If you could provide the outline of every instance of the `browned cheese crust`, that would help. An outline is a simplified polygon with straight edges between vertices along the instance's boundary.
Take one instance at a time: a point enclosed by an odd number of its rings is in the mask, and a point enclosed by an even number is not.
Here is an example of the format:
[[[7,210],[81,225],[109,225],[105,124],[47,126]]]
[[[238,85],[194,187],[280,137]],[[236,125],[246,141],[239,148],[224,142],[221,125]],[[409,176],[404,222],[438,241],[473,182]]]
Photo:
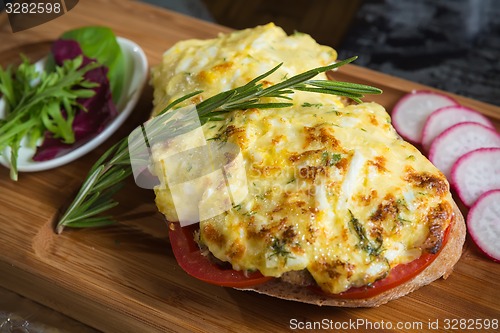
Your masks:
[[[325,296],[314,291],[309,288],[284,282],[278,279],[273,280],[251,288],[239,289],[242,290],[249,290],[275,297],[283,299],[313,304],[321,306],[356,307],[376,307],[408,294],[442,277],[446,279],[451,273],[454,266],[460,258],[465,240],[466,230],[464,219],[458,207],[454,203],[454,221],[452,225],[448,240],[436,259],[423,271],[418,275],[412,279],[394,288],[373,297],[365,299],[342,299]]]

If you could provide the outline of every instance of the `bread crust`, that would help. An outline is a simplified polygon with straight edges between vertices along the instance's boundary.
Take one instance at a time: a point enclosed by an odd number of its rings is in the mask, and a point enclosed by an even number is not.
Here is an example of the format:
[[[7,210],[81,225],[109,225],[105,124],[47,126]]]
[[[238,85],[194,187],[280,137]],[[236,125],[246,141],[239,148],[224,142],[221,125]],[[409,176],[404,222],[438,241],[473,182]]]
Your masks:
[[[251,288],[239,289],[252,291],[283,299],[296,301],[313,304],[320,306],[355,307],[376,307],[403,296],[420,288],[442,277],[446,279],[451,273],[455,264],[457,263],[461,256],[466,234],[465,222],[462,214],[454,202],[454,220],[450,230],[449,239],[434,261],[424,270],[414,278],[396,287],[370,298],[364,299],[340,299],[321,295],[308,288],[298,285],[294,285],[275,279],[260,285]]]

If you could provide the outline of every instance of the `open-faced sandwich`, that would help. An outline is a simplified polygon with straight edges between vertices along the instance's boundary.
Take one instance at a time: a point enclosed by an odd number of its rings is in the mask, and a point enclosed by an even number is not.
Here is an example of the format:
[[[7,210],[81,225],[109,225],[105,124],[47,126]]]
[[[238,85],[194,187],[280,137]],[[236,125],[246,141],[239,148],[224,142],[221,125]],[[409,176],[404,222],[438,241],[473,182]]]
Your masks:
[[[415,147],[401,139],[393,128],[389,114],[377,103],[353,103],[344,97],[297,90],[289,95],[291,106],[279,108],[252,108],[219,114],[203,125],[202,132],[207,142],[237,145],[246,175],[244,197],[222,213],[185,227],[179,225],[178,207],[166,176],[164,159],[169,143],[153,146],[154,170],[162,183],[155,188],[157,206],[169,222],[171,244],[178,263],[190,275],[210,283],[253,291],[281,298],[322,305],[357,307],[377,306],[407,294],[441,277],[447,277],[460,256],[465,236],[464,220],[451,196],[446,178]],[[275,84],[309,69],[334,63],[338,54],[332,48],[319,45],[308,35],[298,33],[288,36],[278,26],[267,25],[223,35],[211,40],[189,40],[178,43],[164,54],[162,63],[153,70],[154,100],[154,115],[158,114],[166,105],[188,93],[199,90],[204,92],[184,101],[183,105],[194,104],[221,92],[241,86],[281,63],[280,67],[265,79],[264,86]],[[328,79],[323,72],[314,79]],[[204,197],[211,196],[208,185]],[[197,202],[192,200],[193,209],[198,209]]]

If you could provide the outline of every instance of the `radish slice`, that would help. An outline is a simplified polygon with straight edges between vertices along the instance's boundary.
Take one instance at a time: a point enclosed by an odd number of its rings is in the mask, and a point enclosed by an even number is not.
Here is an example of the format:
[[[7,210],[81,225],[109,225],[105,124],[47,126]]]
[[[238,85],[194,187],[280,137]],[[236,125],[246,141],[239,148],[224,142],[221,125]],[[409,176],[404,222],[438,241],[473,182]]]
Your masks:
[[[500,148],[482,148],[470,152],[460,157],[451,169],[451,183],[455,188],[458,195],[464,204],[470,207],[482,194],[490,190],[496,189],[500,189]]]
[[[469,233],[473,241],[484,254],[496,262],[500,262],[500,189],[484,193],[475,203],[471,208],[467,217],[467,225]]]
[[[433,142],[429,151],[429,160],[449,178],[452,167],[459,157],[471,151],[481,148],[500,148],[500,135],[494,130],[480,124],[468,122],[464,122],[455,125],[446,130],[437,137]]]
[[[399,134],[404,138],[415,143],[421,143],[422,131],[426,120],[429,115],[438,109],[447,106],[459,105],[456,101],[445,95],[430,91],[414,91],[401,98],[395,106],[392,113],[392,123]]]
[[[456,124],[464,122],[472,122],[479,123],[487,127],[494,129],[494,126],[489,119],[478,112],[469,108],[462,106],[447,106],[437,110],[428,117],[422,131],[422,145],[426,151],[428,151],[433,140],[440,134],[447,129]]]

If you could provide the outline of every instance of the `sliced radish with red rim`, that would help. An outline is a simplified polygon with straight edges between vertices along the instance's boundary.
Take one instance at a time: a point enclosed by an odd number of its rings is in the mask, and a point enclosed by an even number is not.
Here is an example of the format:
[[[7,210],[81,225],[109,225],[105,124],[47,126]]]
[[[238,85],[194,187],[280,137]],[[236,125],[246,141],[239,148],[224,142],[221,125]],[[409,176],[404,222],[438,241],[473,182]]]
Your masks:
[[[460,157],[453,166],[451,172],[451,182],[456,190],[459,197],[465,205],[470,207],[483,193],[496,189],[500,189],[500,148],[482,148],[470,152]]]
[[[404,138],[415,143],[421,143],[422,134],[422,130],[427,119],[430,114],[443,107],[448,106],[459,105],[456,101],[448,96],[430,91],[414,91],[401,98],[395,106],[392,112],[392,123],[399,134]]]
[[[482,195],[471,208],[467,217],[467,225],[469,233],[473,241],[484,254],[496,262],[500,262],[500,189],[487,192]]]
[[[447,129],[459,123],[466,122],[472,122],[481,124],[494,129],[494,126],[489,119],[475,110],[463,106],[455,105],[441,108],[432,113],[427,119],[422,131],[422,140],[421,142],[424,149],[428,151],[433,141],[436,137]]]
[[[471,151],[481,148],[500,148],[500,135],[493,129],[477,123],[466,122],[457,124],[449,128],[438,136],[433,142],[429,151],[429,159],[435,166],[443,172],[445,176],[449,179],[453,164],[463,155]]]

